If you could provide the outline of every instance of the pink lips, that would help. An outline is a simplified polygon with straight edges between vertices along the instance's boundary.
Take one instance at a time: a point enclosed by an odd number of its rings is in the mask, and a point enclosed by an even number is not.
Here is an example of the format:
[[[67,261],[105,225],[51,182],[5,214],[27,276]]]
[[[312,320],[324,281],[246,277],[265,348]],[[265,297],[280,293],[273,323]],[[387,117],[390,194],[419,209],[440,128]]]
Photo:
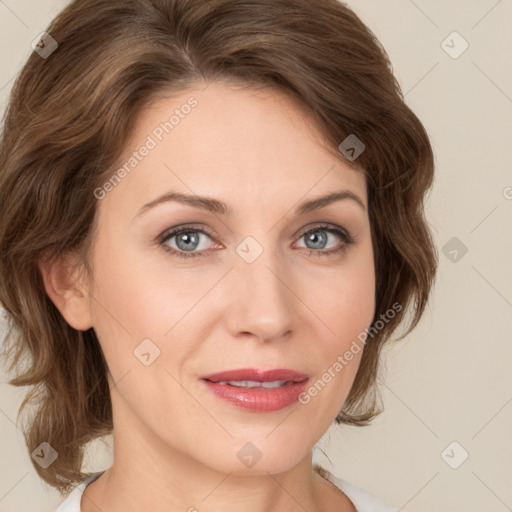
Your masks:
[[[208,390],[218,397],[239,408],[256,412],[268,412],[278,410],[288,406],[297,401],[299,394],[305,390],[309,376],[303,373],[287,369],[279,369],[264,371],[253,369],[240,369],[207,375],[201,378]],[[229,384],[220,384],[221,381],[247,381],[268,382],[277,381],[288,381],[285,385],[275,388],[252,387],[252,388],[233,386]]]

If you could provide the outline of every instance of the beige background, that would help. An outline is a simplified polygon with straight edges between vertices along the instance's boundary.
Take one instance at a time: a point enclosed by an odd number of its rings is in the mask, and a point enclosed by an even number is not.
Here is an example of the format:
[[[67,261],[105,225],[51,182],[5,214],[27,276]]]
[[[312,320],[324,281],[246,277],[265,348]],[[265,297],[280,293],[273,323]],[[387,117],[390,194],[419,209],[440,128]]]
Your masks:
[[[510,327],[512,315],[511,225],[512,215],[512,69],[509,62],[512,45],[512,0],[478,0],[353,0],[348,3],[372,29],[388,51],[408,103],[424,123],[431,136],[436,154],[437,174],[434,189],[428,201],[428,214],[440,253],[439,276],[430,309],[415,332],[386,352],[386,371],[381,389],[386,410],[369,428],[332,427],[318,445],[326,451],[332,463],[319,451],[314,456],[336,474],[408,512],[503,512],[512,508],[512,337]],[[41,482],[31,464],[21,431],[15,426],[17,410],[25,390],[8,386],[2,373],[0,385],[0,512],[19,510],[51,512],[62,499]],[[0,0],[0,109],[2,113],[13,79],[31,51],[30,44],[65,3],[61,0]],[[109,437],[105,446],[97,442],[92,447],[86,470],[99,470],[110,466]],[[470,46],[457,58],[450,57],[441,44],[455,30]],[[444,247],[455,236],[468,252],[454,261],[453,246]],[[462,41],[451,35],[446,42],[452,53],[461,50]],[[461,462],[464,449],[470,457],[456,469],[451,468]]]

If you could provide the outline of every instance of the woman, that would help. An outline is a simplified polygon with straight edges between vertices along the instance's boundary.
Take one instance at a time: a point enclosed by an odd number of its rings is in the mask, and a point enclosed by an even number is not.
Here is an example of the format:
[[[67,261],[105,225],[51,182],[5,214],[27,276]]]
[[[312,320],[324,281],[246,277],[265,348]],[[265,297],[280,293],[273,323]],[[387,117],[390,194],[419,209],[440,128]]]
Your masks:
[[[11,372],[29,352],[29,365],[9,383],[36,386],[22,404],[36,400],[39,410],[26,429],[27,446],[41,479],[68,495],[58,512],[205,510],[227,510],[390,511],[391,507],[312,462],[312,449],[333,422],[365,426],[378,414],[375,386],[380,350],[412,309],[406,336],[420,320],[436,275],[437,255],[425,218],[423,200],[433,181],[433,154],[425,128],[405,103],[385,52],[371,32],[348,7],[334,0],[76,0],[58,15],[31,55],[13,87],[0,144],[0,195],[3,221],[0,227],[0,300],[11,322],[7,343]],[[114,463],[106,472],[82,474],[83,450],[90,440],[113,433]]]

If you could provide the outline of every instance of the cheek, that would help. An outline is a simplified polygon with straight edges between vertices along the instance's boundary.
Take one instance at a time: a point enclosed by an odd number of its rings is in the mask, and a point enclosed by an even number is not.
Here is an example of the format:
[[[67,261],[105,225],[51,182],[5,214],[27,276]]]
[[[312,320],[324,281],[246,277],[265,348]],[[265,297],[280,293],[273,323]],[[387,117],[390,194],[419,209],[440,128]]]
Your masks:
[[[169,302],[169,295],[164,299],[161,287],[155,287],[153,282],[148,279],[148,273],[140,256],[120,237],[116,238],[116,229],[106,226],[97,240],[93,258],[95,286],[92,291],[91,306],[94,328],[114,377],[120,372],[125,373],[136,361],[133,351],[146,339],[152,339],[159,347],[164,334],[172,327],[166,319],[165,311],[173,306]]]
[[[323,279],[322,283],[318,282],[317,292],[310,298],[310,303],[321,322],[321,332],[325,333],[321,338],[319,359],[323,362],[318,365],[319,373],[317,377],[322,381],[316,389],[323,389],[324,384],[330,388],[326,395],[326,401],[331,403],[334,411],[346,398],[357,373],[364,349],[365,330],[370,326],[375,312],[375,275],[371,245],[365,243],[340,265],[338,272],[331,273],[330,279]],[[337,397],[327,400],[327,395]]]
[[[348,344],[370,325],[374,315],[376,302],[375,297],[375,276],[372,246],[369,237],[347,254],[346,258],[341,261],[338,269],[334,271],[330,270],[321,276],[318,281],[315,292],[310,301],[319,317],[326,325],[326,332],[332,334],[324,339],[333,339],[332,348],[341,349]]]
[[[179,378],[180,361],[188,356],[193,347],[187,347],[184,340],[180,345],[179,340],[173,339],[173,327],[185,313],[183,293],[176,294],[159,274],[160,270],[149,267],[144,259],[132,249],[111,239],[112,247],[116,242],[116,253],[123,256],[116,258],[109,257],[108,243],[96,254],[95,267],[96,288],[92,299],[94,328],[108,364],[116,390],[141,418],[153,417],[153,421],[169,421],[167,415],[178,414],[179,410],[191,406],[173,377]],[[165,408],[154,408],[155,404],[167,404]],[[173,396],[173,401],[169,402],[169,396]]]
[[[161,255],[152,250],[150,255],[133,244],[114,238],[114,230],[110,230],[110,238],[99,239],[94,259],[94,271],[96,286],[93,292],[94,298],[92,302],[94,328],[115,381],[130,373],[125,385],[136,377],[139,383],[145,383],[143,387],[153,386],[156,390],[168,388],[173,381],[165,372],[155,375],[156,369],[163,367],[179,372],[183,360],[188,358],[195,347],[191,333],[197,322],[197,306],[201,299],[218,279],[212,270],[204,277],[198,278],[196,270],[173,269],[165,254]],[[152,373],[137,357],[149,351]]]
[[[105,225],[97,241],[94,254],[94,266],[95,284],[93,304],[98,325],[111,324],[116,332],[120,330],[124,331],[127,336],[129,332],[134,341],[140,337],[162,336],[171,326],[160,325],[157,319],[165,319],[164,311],[172,307],[168,302],[169,292],[168,288],[165,301],[163,295],[166,287],[159,283],[150,261],[144,260],[144,253],[125,237],[118,235],[123,232],[121,227]]]

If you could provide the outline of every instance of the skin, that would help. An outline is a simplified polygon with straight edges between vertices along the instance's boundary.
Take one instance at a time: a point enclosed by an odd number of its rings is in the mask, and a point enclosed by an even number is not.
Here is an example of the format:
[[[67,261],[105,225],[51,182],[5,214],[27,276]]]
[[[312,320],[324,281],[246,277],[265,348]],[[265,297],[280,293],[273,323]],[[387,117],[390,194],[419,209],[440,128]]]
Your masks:
[[[249,412],[232,406],[206,391],[198,377],[214,372],[245,367],[266,369],[289,368],[304,372],[315,382],[371,323],[375,308],[375,278],[365,176],[326,149],[319,131],[301,108],[282,93],[268,89],[241,88],[218,82],[154,101],[144,110],[127,145],[125,156],[141,146],[154,129],[193,95],[199,104],[119,183],[98,202],[97,224],[92,253],[93,281],[69,277],[69,260],[59,260],[43,270],[46,290],[69,324],[78,329],[94,328],[108,362],[114,420],[114,465],[87,488],[81,500],[81,512],[182,511],[247,512],[354,511],[353,505],[341,491],[312,471],[312,449],[337,416],[348,394],[359,367],[362,350],[306,405],[297,403],[274,412]],[[198,233],[201,257],[184,259],[170,254],[154,241],[162,232],[188,222],[209,228],[214,236]],[[163,203],[136,217],[141,206],[168,191],[208,196],[224,201],[234,210],[228,217],[175,202]],[[346,188],[361,198],[365,208],[349,198],[335,202],[317,211],[301,215],[293,213],[298,203]],[[341,254],[317,255],[346,243],[340,236],[321,230],[316,232],[327,237],[322,245],[313,245],[303,233],[322,222],[346,230],[357,239]],[[147,337],[159,348],[161,354],[147,367],[133,354],[136,347]],[[264,249],[251,265],[236,253],[236,247],[249,235]],[[261,453],[261,459],[249,469],[239,460],[236,453],[250,441]],[[179,251],[177,236],[164,243]]]

